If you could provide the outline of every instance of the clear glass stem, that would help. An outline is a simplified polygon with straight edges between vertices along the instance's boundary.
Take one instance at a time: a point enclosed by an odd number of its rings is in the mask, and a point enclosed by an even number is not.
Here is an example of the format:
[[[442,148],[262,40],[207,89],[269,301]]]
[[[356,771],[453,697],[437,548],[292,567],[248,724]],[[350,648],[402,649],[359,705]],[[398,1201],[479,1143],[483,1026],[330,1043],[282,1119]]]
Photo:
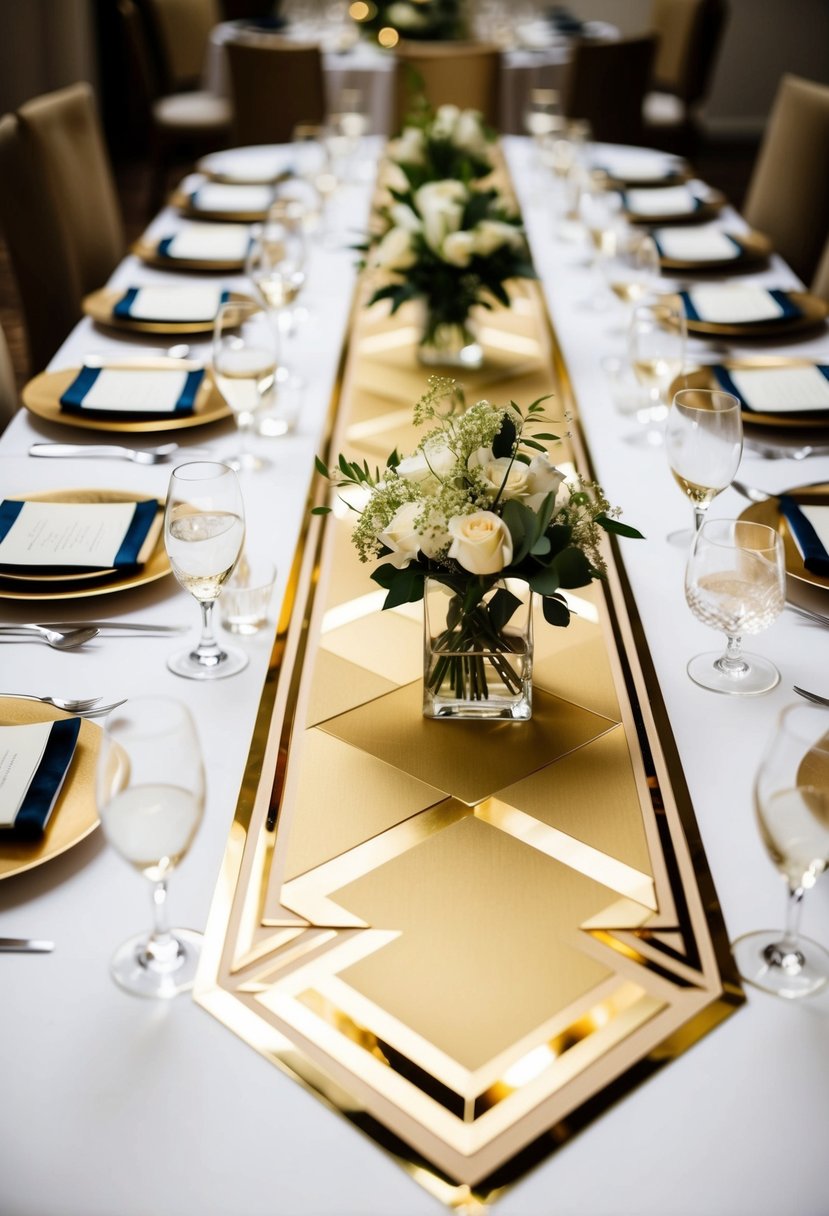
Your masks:
[[[781,968],[790,974],[795,974],[803,968],[805,960],[799,946],[799,929],[805,888],[789,886],[787,896],[785,926],[782,938],[778,943],[767,946],[764,952],[764,958],[768,965]]]
[[[169,928],[167,913],[167,881],[157,881],[153,886],[151,895],[153,906],[153,928],[145,946],[145,959],[148,965],[159,967],[169,967],[175,964],[179,954],[179,945]]]
[[[697,533],[705,519],[707,510],[708,504],[702,504],[696,503],[693,505],[694,515],[694,532]]]
[[[742,657],[741,636],[727,635],[727,643],[725,652],[714,664],[716,669],[730,678],[739,678],[745,675],[750,669],[748,664]]]
[[[212,618],[215,600],[199,601],[201,611],[202,625],[201,635],[197,647],[192,653],[192,657],[200,664],[211,667],[216,666],[223,653],[214,636],[212,624]]]

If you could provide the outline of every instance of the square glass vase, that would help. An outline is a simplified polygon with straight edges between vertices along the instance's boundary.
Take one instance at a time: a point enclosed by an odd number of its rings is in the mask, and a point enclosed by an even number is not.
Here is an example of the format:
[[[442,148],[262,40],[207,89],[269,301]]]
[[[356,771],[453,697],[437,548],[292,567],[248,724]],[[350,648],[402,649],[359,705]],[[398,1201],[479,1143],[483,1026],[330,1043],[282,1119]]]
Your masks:
[[[424,593],[424,645],[423,716],[427,718],[466,720],[529,720],[532,715],[532,664],[533,660],[532,593],[522,580],[499,581],[490,589],[472,612],[465,615],[461,613],[461,595],[434,578],[426,578]],[[504,623],[500,623],[508,610],[510,615]]]

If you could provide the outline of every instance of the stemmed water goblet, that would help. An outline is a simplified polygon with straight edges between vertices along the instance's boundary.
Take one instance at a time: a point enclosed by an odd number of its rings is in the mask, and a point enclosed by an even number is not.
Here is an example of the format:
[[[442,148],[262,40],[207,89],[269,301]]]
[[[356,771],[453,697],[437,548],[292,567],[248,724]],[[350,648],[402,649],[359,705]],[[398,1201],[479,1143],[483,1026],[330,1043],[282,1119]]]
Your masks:
[[[667,414],[667,399],[670,386],[683,370],[686,340],[686,319],[680,298],[673,295],[661,295],[642,301],[634,308],[628,333],[628,349],[631,366],[637,380],[647,392],[649,404],[637,412],[638,421],[646,424],[661,422]],[[661,444],[662,431],[650,429],[637,434],[635,442],[642,440],[649,444]]]
[[[187,649],[170,657],[167,665],[175,674],[194,679],[216,679],[236,674],[247,666],[248,656],[233,648],[223,649],[215,639],[212,628],[213,607],[222,587],[232,573],[242,548],[245,532],[243,499],[236,474],[228,465],[200,460],[177,467],[171,475],[166,504],[164,532],[166,550],[176,579],[200,604],[202,619],[201,636],[195,649]]]
[[[726,633],[727,641],[725,653],[710,652],[695,656],[686,666],[690,678],[703,688],[727,694],[750,695],[763,693],[775,687],[781,678],[777,668],[764,657],[742,652],[741,638],[744,633],[756,634],[769,627],[781,612],[785,602],[785,571],[782,539],[774,529],[762,524],[741,520],[722,519],[705,521],[695,534],[686,570],[685,583],[686,600],[693,613],[703,623]]]
[[[234,414],[238,429],[239,451],[224,462],[233,469],[253,472],[269,466],[270,461],[249,450],[248,438],[259,415],[274,404],[279,365],[279,347],[277,334],[269,312],[253,300],[223,304],[220,308],[214,326],[212,354],[212,376],[217,389]]]
[[[817,706],[796,704],[786,707],[763,756],[755,782],[755,809],[762,838],[770,857],[786,881],[788,890],[785,929],[749,932],[733,944],[734,957],[741,977],[760,989],[791,1000],[820,991],[829,981],[829,953],[824,947],[800,934],[799,923],[804,895],[829,865],[829,710]]]
[[[677,483],[694,505],[694,530],[670,533],[669,542],[686,547],[700,527],[712,500],[730,485],[738,469],[742,453],[743,433],[740,402],[734,395],[717,390],[685,388],[675,392],[665,425],[665,446],[670,468]]]
[[[117,852],[152,884],[153,930],[131,938],[120,946],[111,961],[111,973],[118,984],[130,992],[147,997],[170,998],[192,987],[198,961],[202,935],[189,929],[169,929],[166,910],[167,879],[186,854],[202,820],[205,793],[203,764],[195,725],[185,705],[165,697],[132,698],[105,720],[97,764],[96,794],[104,835]]]

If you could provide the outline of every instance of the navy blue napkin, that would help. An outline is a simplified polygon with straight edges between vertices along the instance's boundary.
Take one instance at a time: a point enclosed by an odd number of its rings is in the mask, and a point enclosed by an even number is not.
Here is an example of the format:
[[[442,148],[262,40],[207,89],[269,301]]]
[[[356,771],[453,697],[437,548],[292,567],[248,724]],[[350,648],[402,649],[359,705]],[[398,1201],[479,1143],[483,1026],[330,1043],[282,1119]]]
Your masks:
[[[132,419],[139,420],[174,418],[192,413],[197,393],[204,376],[204,369],[197,369],[189,372],[182,391],[172,411],[155,412],[96,409],[89,412],[84,405],[84,400],[103,369],[84,366],[59,399],[61,409],[69,413],[86,414],[99,418],[108,418],[128,420]]]
[[[141,288],[131,286],[113,308],[113,315],[121,319],[133,319],[131,310],[136,297]],[[143,317],[139,319],[159,323],[166,323],[170,320],[166,318]],[[219,304],[226,303],[230,297],[230,292],[226,290],[221,293]],[[175,323],[187,324],[187,317],[180,322]]]
[[[75,751],[81,720],[76,717],[55,721],[52,726],[43,755],[12,826],[0,830],[4,839],[35,839],[41,836],[45,830]]]
[[[782,314],[777,318],[769,318],[765,320],[748,322],[728,322],[728,324],[743,324],[747,326],[768,324],[777,320],[786,320],[798,317],[803,313],[800,307],[793,302],[785,291],[778,289],[769,289],[768,293],[782,308]],[[683,302],[687,319],[694,321],[706,322],[706,318],[701,318],[694,307],[688,291],[681,291],[679,294]]]
[[[153,499],[136,502],[132,519],[113,563],[113,568],[135,567],[138,563],[139,554],[158,510],[158,503]],[[4,539],[17,519],[25,504],[22,500],[3,500],[0,504],[0,542]],[[73,573],[98,567],[63,566],[52,564],[45,567],[0,565],[0,569],[11,569],[18,573],[24,571],[33,573]]]
[[[821,577],[829,578],[829,556],[817,533],[794,499],[787,495],[780,495],[779,507],[787,522],[790,530],[803,559],[803,563],[806,570]]]

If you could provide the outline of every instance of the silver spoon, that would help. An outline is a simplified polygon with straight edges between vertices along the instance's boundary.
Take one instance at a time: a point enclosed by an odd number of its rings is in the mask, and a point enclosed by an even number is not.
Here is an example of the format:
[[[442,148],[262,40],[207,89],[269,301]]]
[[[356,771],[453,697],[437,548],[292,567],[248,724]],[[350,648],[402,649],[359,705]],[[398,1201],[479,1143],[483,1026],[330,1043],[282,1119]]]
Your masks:
[[[731,485],[739,494],[751,501],[757,503],[762,503],[767,501],[775,496],[757,488],[749,486],[739,481],[733,480]]]
[[[803,689],[797,686],[793,686],[793,691],[807,700],[821,706],[829,707],[829,699],[815,693]]]
[[[817,445],[805,444],[796,448],[790,448],[780,447],[751,440],[745,440],[745,450],[762,458],[769,459],[791,459],[799,462],[812,456],[824,456],[829,455],[829,445]]]
[[[67,699],[16,692],[1,692],[0,696],[15,699],[24,699],[36,701],[50,705],[65,712],[87,717],[101,716],[125,703],[126,698],[106,705],[99,705],[100,697],[81,699]]]
[[[32,636],[42,639],[51,647],[58,650],[69,650],[80,646],[98,635],[99,629],[91,627],[76,627],[65,629],[56,629],[34,624],[22,624],[18,625],[0,625],[0,634],[4,635],[25,636]]]
[[[165,460],[179,449],[179,445],[171,443],[145,449],[133,449],[117,445],[80,445],[56,443],[36,443],[29,448],[29,455],[37,457],[66,458],[81,457],[126,459],[139,464],[152,465]]]

